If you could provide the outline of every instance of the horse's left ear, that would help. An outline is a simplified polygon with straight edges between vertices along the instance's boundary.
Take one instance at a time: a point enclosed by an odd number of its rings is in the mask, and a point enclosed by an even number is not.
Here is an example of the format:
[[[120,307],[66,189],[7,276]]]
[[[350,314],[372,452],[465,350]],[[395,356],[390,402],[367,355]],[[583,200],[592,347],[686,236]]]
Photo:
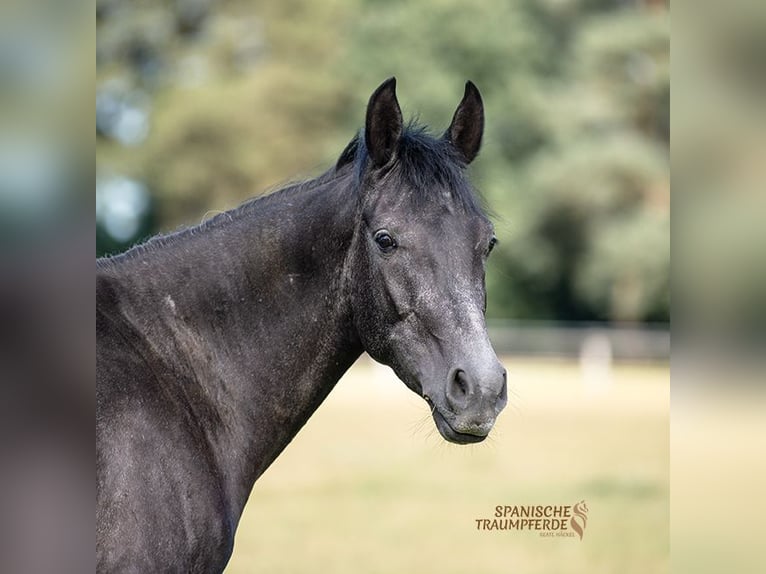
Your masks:
[[[458,106],[451,123],[443,137],[452,143],[462,156],[466,164],[471,163],[478,154],[481,144],[484,128],[484,109],[482,99],[478,89],[472,82],[468,81],[465,87],[465,92],[462,100]]]

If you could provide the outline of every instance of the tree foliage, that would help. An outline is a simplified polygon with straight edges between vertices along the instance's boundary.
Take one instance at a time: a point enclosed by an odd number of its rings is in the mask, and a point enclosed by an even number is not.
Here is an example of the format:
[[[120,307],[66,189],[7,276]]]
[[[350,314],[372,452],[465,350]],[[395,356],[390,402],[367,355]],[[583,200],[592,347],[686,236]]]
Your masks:
[[[108,0],[98,3],[98,92],[143,93],[148,99],[149,135],[138,145],[122,145],[105,130],[97,145],[98,172],[127,175],[144,181],[156,200],[158,227],[165,229],[202,218],[207,211],[225,209],[291,178],[314,175],[329,165],[362,123],[365,102],[372,89],[388,76],[397,75],[405,113],[417,111],[424,122],[444,130],[469,78],[479,86],[486,104],[487,128],[481,156],[470,169],[493,211],[500,243],[487,271],[491,317],[627,321],[667,320],[669,308],[669,16],[666,3],[605,0],[435,0],[428,2],[365,0],[267,0],[255,4],[239,1],[180,0],[173,4]]]

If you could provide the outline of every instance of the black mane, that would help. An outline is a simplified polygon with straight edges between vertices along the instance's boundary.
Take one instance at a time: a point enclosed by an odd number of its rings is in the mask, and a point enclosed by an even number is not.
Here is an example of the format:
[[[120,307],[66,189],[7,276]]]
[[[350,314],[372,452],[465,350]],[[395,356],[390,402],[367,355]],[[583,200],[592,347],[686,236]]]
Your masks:
[[[441,199],[440,191],[448,190],[451,196],[467,213],[485,215],[486,211],[480,196],[465,177],[465,165],[456,150],[446,139],[432,136],[426,127],[410,121],[402,134],[396,159],[390,168],[391,172],[408,183],[417,204]],[[275,200],[283,200],[288,196],[316,187],[347,175],[350,166],[355,179],[355,188],[359,188],[368,160],[363,129],[348,143],[334,167],[315,178],[289,184],[275,191],[249,199],[233,209],[219,213],[195,226],[185,227],[166,234],[158,234],[120,254],[110,255],[97,259],[97,267],[101,268],[169,244],[188,235],[193,235],[241,217]]]
[[[396,158],[390,169],[410,185],[413,190],[416,201],[428,202],[434,200],[434,187],[449,191],[451,195],[466,212],[484,215],[485,211],[481,197],[470,184],[465,176],[466,165],[451,143],[445,139],[435,137],[429,133],[428,128],[412,120],[405,127],[400,139]],[[336,163],[335,170],[340,170],[348,165],[352,165],[357,183],[360,184],[368,162],[368,154],[365,143],[364,130],[361,130],[351,141],[344,150]]]

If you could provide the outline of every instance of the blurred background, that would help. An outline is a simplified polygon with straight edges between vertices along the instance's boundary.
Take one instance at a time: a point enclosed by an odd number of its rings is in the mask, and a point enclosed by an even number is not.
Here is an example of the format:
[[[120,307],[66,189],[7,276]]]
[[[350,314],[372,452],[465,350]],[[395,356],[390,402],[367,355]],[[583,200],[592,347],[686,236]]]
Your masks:
[[[98,254],[116,253],[150,234],[200,222],[205,217],[295,179],[316,176],[332,165],[363,122],[368,95],[387,77],[396,75],[403,109],[440,132],[447,127],[468,78],[479,86],[486,104],[487,130],[480,159],[472,167],[472,177],[495,215],[500,245],[489,269],[489,318],[608,322],[618,324],[665,324],[669,317],[669,19],[666,2],[634,0],[502,0],[409,2],[364,0],[290,1],[197,0],[151,1],[98,0],[97,7],[97,61],[96,130]]]
[[[492,338],[510,373],[511,399],[489,443],[462,449],[445,444],[435,431],[426,407],[387,370],[364,358],[356,364],[287,450],[257,484],[239,530],[230,572],[314,572],[319,563],[326,572],[592,572],[648,573],[668,570],[670,219],[670,23],[668,2],[653,0],[435,0],[424,2],[369,0],[173,0],[96,1],[96,254],[116,254],[150,235],[190,225],[293,180],[316,176],[329,167],[363,123],[368,95],[386,78],[395,74],[404,115],[416,115],[438,134],[447,127],[468,78],[481,88],[488,122],[482,151],[470,174],[489,205],[500,242],[488,266],[488,314]],[[476,532],[474,519],[490,516],[498,504],[573,504],[583,498],[592,510],[584,540],[544,539],[532,533]]]
[[[673,234],[673,286],[676,296],[673,312],[672,527],[673,550],[672,565],[678,571],[711,573],[727,571],[749,573],[766,572],[766,559],[761,549],[761,525],[766,507],[762,491],[766,480],[766,239],[766,67],[766,3],[749,0],[725,2],[684,0],[675,3],[673,54],[673,176],[675,184]]]
[[[501,243],[489,266],[491,332],[511,374],[511,402],[490,442],[466,449],[444,444],[434,433],[427,411],[385,370],[362,359],[255,488],[239,533],[230,572],[407,572],[663,572],[668,570],[668,108],[673,111],[673,277],[672,562],[674,572],[766,572],[761,542],[766,476],[766,258],[766,57],[766,4],[753,0],[676,0],[673,4],[673,99],[669,100],[669,3],[625,0],[387,1],[4,0],[0,5],[0,531],[0,570],[11,572],[84,572],[92,555],[92,449],[94,365],[92,245],[94,193],[96,198],[97,254],[115,253],[153,232],[190,224],[288,180],[316,175],[329,166],[362,121],[365,101],[384,77],[398,76],[402,105],[438,130],[446,126],[468,78],[478,82],[487,103],[486,145],[471,174],[493,209]],[[591,508],[583,542],[471,530],[497,504],[573,503],[584,498]]]

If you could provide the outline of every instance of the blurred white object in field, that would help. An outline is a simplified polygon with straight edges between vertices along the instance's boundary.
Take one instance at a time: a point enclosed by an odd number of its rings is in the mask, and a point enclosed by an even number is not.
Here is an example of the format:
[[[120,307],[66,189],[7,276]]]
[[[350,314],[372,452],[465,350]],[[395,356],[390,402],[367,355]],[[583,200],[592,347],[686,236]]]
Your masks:
[[[613,356],[612,347],[609,337],[603,332],[592,332],[585,337],[581,345],[579,358],[581,377],[586,394],[590,396],[602,395],[608,390],[612,383],[612,370]]]

